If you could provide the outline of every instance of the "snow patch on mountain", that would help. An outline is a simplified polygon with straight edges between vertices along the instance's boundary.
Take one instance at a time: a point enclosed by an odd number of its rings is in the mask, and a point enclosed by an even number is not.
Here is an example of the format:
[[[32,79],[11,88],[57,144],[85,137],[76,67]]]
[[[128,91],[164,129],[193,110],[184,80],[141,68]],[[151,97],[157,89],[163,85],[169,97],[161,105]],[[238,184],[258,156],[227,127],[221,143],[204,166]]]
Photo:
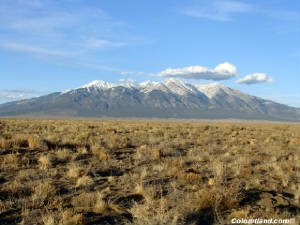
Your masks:
[[[180,95],[185,95],[191,93],[195,94],[197,93],[197,89],[191,84],[190,83],[186,83],[178,79],[174,78],[168,78],[161,83],[163,83],[168,87],[171,92]]]
[[[216,82],[208,84],[194,84],[194,85],[200,92],[204,93],[207,97],[211,99],[212,98],[226,88],[226,87]]]
[[[139,86],[140,90],[144,93],[149,93],[153,91],[154,90],[159,90],[167,93],[168,91],[169,93],[169,90],[164,84],[160,82],[152,81],[148,80],[148,81],[143,82],[139,84]]]
[[[111,88],[117,85],[112,83],[111,83],[100,80],[97,80],[93,81],[81,87],[82,88],[88,88],[93,87],[91,88],[106,89]]]

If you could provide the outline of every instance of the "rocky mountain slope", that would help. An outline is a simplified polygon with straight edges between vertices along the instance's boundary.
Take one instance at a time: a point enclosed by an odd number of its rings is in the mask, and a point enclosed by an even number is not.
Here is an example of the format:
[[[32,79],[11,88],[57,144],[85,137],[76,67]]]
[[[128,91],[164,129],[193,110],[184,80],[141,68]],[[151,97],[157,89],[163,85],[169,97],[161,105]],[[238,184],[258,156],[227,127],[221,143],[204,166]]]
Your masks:
[[[40,97],[7,103],[0,105],[0,116],[39,116],[78,117],[112,117],[177,118],[214,119],[224,119],[228,118],[257,120],[255,119],[286,121],[299,121],[300,114],[299,109],[246,94],[238,90],[227,87],[217,83],[205,84],[205,85],[186,83],[178,79],[170,78],[161,82],[147,81],[139,84],[127,83],[114,84],[98,80],[92,82],[79,88],[54,93]]]

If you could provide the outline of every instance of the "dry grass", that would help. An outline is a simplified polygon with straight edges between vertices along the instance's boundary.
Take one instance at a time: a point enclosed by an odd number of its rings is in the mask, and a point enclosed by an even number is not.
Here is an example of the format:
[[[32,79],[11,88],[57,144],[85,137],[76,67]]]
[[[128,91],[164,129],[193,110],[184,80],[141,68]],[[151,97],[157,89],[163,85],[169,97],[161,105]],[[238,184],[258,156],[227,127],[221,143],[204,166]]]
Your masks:
[[[54,225],[55,223],[55,217],[52,215],[48,215],[50,214],[46,215],[42,217],[42,221],[44,225]]]
[[[71,178],[77,178],[80,174],[80,167],[78,165],[74,164],[71,164],[68,166],[68,170],[66,175]]]
[[[74,213],[72,210],[66,210],[61,213],[61,221],[60,219],[59,224],[70,225],[82,225],[84,221],[83,220],[83,215],[79,213],[79,214]]]
[[[230,224],[231,218],[295,218],[299,224],[299,202],[300,198],[299,181],[300,162],[299,149],[300,128],[298,124],[247,123],[219,123],[107,121],[0,119],[0,224],[42,224],[47,225],[58,224],[81,225],[88,224],[177,225],[200,224]]]
[[[28,147],[31,149],[35,149],[42,148],[43,146],[43,145],[40,139],[36,136],[30,135],[32,136],[29,136],[27,140],[28,140]]]
[[[47,155],[41,155],[38,160],[40,165],[40,168],[43,169],[47,169],[51,167],[54,161],[55,160],[53,155],[49,154],[45,154]]]
[[[92,178],[86,175],[83,176],[78,178],[76,183],[76,187],[88,187],[92,185],[93,183],[94,185],[94,182]]]

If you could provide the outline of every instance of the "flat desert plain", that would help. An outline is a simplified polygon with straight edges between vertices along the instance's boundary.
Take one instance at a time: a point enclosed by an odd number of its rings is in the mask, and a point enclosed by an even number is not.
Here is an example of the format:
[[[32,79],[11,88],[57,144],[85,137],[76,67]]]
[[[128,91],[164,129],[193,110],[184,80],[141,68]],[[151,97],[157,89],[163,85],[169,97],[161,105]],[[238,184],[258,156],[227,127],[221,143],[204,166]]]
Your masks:
[[[299,225],[299,156],[300,124],[266,123],[191,122],[71,120],[47,119],[0,119],[0,224],[33,224],[50,225],[61,224],[68,225],[91,224],[175,225],[186,224],[230,224],[232,219],[266,218],[283,219],[295,218],[295,222]]]

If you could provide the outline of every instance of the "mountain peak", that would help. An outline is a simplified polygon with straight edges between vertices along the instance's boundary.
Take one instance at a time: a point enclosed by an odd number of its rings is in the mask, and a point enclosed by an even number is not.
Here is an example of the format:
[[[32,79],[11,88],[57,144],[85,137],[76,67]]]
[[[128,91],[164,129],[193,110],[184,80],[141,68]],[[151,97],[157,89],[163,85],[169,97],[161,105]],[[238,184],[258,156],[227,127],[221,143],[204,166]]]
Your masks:
[[[155,86],[159,84],[159,82],[147,80],[148,81],[145,81],[141,83],[140,82],[140,86],[144,87],[149,86]]]
[[[103,88],[105,89],[110,88],[115,86],[115,84],[103,81],[104,80],[95,80],[81,87],[82,88],[88,88],[92,87],[97,88]]]

